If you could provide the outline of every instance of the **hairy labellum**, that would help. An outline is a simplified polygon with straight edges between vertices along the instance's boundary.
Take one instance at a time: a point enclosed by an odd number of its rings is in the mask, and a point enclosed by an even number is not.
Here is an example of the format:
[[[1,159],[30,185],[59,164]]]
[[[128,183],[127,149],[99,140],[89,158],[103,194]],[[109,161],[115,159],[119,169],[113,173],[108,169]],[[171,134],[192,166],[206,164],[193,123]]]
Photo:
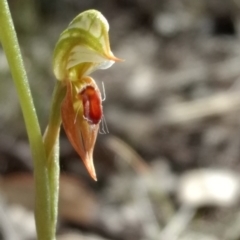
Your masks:
[[[100,121],[102,117],[102,110],[101,97],[99,91],[95,89],[91,86],[87,86],[86,88],[81,91],[78,95],[81,100],[82,100],[83,108],[83,114],[86,120],[90,123],[94,124],[98,124]]]

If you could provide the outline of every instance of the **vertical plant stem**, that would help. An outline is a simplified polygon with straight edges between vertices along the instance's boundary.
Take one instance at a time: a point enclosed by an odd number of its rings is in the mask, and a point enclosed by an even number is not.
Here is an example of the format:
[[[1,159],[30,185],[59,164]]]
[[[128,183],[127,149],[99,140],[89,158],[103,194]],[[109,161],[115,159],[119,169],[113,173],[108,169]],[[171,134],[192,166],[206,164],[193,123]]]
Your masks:
[[[44,137],[44,144],[46,152],[48,169],[48,176],[50,184],[49,186],[51,195],[50,193],[51,218],[55,221],[55,226],[57,222],[58,206],[59,184],[59,135],[61,123],[61,104],[64,98],[66,93],[66,89],[60,81],[57,81],[55,87],[53,94],[52,102],[49,120],[48,126],[45,132]]]
[[[44,143],[46,151],[46,155],[49,156],[52,152],[55,145],[55,143],[59,135],[59,133],[61,122],[61,104],[66,94],[66,87],[61,81],[57,81],[53,92],[52,102],[50,110],[50,114],[49,119],[48,126],[44,134]]]
[[[7,0],[0,0],[0,39],[8,61],[13,79],[16,87],[25,122],[33,158],[34,160],[35,197],[35,215],[38,239],[41,240],[55,240],[55,224],[56,220],[51,218],[51,213],[50,194],[55,194],[50,192],[52,190],[49,183],[49,175],[47,167],[47,160],[44,147],[40,129],[31,94],[20,50],[8,5]]]

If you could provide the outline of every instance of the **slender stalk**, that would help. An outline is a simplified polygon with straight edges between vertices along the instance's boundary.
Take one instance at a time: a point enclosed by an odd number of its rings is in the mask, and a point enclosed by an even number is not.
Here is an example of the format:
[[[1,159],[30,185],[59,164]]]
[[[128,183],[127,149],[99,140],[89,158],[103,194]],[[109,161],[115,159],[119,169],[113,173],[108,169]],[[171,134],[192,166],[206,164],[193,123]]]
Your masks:
[[[60,81],[57,81],[53,94],[51,109],[48,126],[45,132],[44,137],[44,144],[46,152],[48,169],[48,173],[50,193],[50,200],[51,218],[55,224],[54,228],[56,228],[58,209],[59,184],[59,135],[61,123],[61,104],[64,98],[66,93],[66,89]]]
[[[47,167],[47,160],[44,147],[40,129],[32,98],[26,73],[21,55],[20,50],[8,5],[7,0],[0,0],[0,39],[8,61],[13,79],[16,87],[25,122],[33,158],[34,162],[35,195],[35,214],[38,240],[55,240],[55,223],[56,221],[51,218],[51,213],[50,194],[51,188],[49,183],[50,179]]]
[[[59,135],[59,133],[61,122],[61,104],[66,94],[66,87],[61,81],[57,81],[55,85],[55,86],[52,99],[52,104],[51,106],[49,119],[48,126],[44,134],[44,143],[46,151],[46,155],[49,156],[52,152],[54,148],[55,144],[56,141]]]

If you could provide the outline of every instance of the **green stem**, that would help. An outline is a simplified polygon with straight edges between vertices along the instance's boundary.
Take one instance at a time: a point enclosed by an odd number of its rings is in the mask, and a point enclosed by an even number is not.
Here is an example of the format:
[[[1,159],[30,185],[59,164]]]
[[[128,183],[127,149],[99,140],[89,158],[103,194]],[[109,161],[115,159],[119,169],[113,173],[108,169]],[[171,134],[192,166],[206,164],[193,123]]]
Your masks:
[[[50,193],[51,219],[54,221],[55,227],[57,222],[58,206],[59,184],[59,135],[61,123],[61,104],[66,94],[66,89],[60,81],[57,81],[53,94],[52,104],[51,109],[48,126],[45,132],[44,137],[44,144],[46,152],[47,158],[48,172]]]
[[[46,130],[44,136],[44,143],[46,151],[46,155],[49,156],[52,152],[55,145],[55,143],[59,135],[59,133],[61,122],[61,104],[66,94],[66,88],[62,82],[61,81],[57,81],[55,85],[55,86],[52,99],[52,103],[50,111],[50,115],[47,129]]]
[[[40,129],[32,98],[26,73],[21,55],[20,50],[7,1],[8,0],[0,0],[0,39],[8,61],[12,75],[17,91],[24,118],[34,162],[35,195],[35,214],[38,240],[55,240],[55,226],[56,220],[51,218],[51,193],[51,188],[49,182],[50,180],[47,165],[47,160],[44,147]]]

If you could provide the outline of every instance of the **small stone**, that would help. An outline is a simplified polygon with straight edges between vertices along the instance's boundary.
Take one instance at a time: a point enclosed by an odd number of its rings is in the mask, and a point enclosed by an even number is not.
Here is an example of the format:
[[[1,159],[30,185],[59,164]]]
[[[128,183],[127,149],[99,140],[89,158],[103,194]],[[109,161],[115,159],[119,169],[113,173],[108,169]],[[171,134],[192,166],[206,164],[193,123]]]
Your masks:
[[[212,206],[227,207],[231,206],[237,202],[239,195],[239,178],[233,172],[225,170],[220,170],[203,169],[197,170],[190,171],[184,174],[180,177],[178,188],[178,198],[182,203],[193,207]]]

